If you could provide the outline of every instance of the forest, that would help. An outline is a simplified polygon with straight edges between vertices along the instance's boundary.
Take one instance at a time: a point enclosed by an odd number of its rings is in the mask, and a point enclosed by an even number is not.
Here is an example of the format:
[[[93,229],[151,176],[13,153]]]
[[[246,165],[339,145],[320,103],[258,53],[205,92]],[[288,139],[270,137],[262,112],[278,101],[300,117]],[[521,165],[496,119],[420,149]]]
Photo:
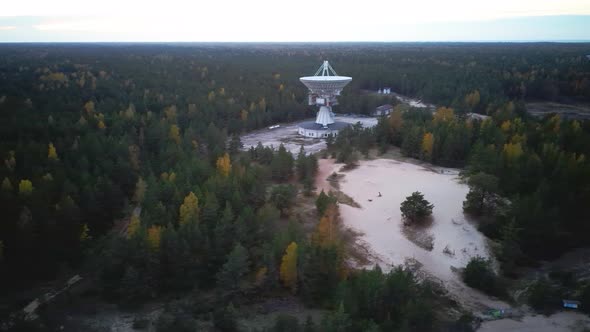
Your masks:
[[[444,300],[434,288],[401,268],[386,272],[349,269],[345,241],[334,228],[338,222],[338,209],[333,196],[312,193],[318,158],[303,151],[295,157],[282,147],[271,149],[260,146],[243,152],[238,135],[273,124],[308,118],[315,114],[297,77],[312,74],[321,61],[328,58],[339,74],[354,77],[335,110],[342,113],[369,114],[379,102],[364,92],[384,88],[440,106],[435,112],[398,106],[372,130],[353,127],[328,144],[340,161],[351,163],[370,150],[399,147],[405,155],[439,165],[463,168],[471,189],[464,204],[465,212],[481,217],[480,230],[500,244],[499,257],[505,274],[516,274],[516,267],[555,257],[573,248],[589,246],[590,196],[590,121],[564,119],[556,114],[538,120],[527,115],[525,101],[590,102],[590,44],[401,43],[390,44],[2,44],[0,48],[0,183],[0,266],[0,320],[30,299],[27,291],[77,272],[89,277],[101,299],[127,308],[170,296],[191,291],[191,303],[160,319],[158,331],[192,331],[197,321],[211,321],[217,330],[235,331],[236,307],[285,294],[296,297],[309,307],[329,310],[320,322],[294,322],[287,317],[277,321],[277,330],[325,331],[439,330],[442,325],[431,305]],[[301,215],[299,200],[313,201],[314,216]],[[37,330],[58,324],[47,315]]]

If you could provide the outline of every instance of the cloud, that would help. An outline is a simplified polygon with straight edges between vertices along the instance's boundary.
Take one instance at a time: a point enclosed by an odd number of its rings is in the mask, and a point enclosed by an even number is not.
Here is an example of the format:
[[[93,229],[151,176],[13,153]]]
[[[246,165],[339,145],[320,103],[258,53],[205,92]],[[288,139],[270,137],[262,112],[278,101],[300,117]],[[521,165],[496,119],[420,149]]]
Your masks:
[[[0,31],[4,31],[15,30],[16,28],[16,26],[0,26]]]

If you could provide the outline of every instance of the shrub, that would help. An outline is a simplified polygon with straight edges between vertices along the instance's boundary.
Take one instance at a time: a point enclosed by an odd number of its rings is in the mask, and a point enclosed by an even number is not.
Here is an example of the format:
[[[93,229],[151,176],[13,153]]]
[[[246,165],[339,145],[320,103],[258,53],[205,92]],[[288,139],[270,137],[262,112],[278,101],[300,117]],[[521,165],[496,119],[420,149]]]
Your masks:
[[[500,283],[499,279],[493,271],[488,260],[478,256],[471,259],[467,265],[463,273],[463,281],[469,286],[473,288],[478,289],[488,294],[496,296],[500,296],[504,293]]]
[[[297,318],[289,315],[283,314],[276,316],[275,324],[273,328],[273,331],[280,332],[296,332],[300,331],[300,327],[299,322]]]
[[[540,279],[531,286],[528,291],[528,297],[527,299],[530,306],[540,313],[549,314],[555,310],[560,306],[561,298],[559,290],[545,279]]]

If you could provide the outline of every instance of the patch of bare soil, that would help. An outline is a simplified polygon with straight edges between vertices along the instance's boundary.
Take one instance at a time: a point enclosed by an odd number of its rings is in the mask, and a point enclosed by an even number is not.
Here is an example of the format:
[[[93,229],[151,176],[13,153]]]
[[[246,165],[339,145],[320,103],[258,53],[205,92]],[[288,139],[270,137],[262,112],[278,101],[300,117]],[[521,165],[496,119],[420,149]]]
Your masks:
[[[552,102],[532,102],[525,105],[528,112],[534,116],[542,117],[547,115],[553,113],[559,114],[560,116],[572,119],[590,119],[590,104],[576,103],[572,104],[568,104]]]

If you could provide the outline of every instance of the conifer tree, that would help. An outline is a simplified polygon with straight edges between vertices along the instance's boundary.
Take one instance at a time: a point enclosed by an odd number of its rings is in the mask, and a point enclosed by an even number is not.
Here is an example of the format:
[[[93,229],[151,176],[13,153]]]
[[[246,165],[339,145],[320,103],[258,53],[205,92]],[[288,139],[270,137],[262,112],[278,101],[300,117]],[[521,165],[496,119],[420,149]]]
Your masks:
[[[239,242],[230,253],[217,276],[217,282],[220,287],[230,290],[237,290],[249,271],[249,264],[248,252]]]

